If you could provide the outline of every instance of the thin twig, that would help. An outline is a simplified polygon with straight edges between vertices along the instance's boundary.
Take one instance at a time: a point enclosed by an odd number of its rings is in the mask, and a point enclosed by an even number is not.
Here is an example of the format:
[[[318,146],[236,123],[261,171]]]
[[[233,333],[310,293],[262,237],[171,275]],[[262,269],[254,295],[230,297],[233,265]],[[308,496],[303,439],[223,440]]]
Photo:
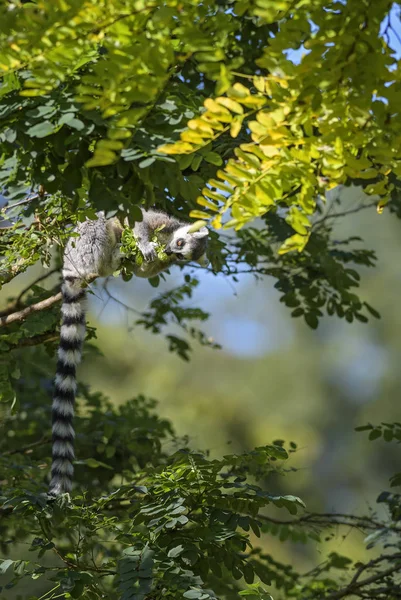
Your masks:
[[[4,455],[12,455],[20,453],[24,453],[29,450],[35,447],[47,444],[51,441],[51,438],[47,437],[46,437],[41,438],[41,439],[21,447],[13,449],[13,450],[6,451],[2,453],[4,457]]]
[[[350,214],[356,213],[366,209],[371,208],[374,206],[377,206],[377,201],[371,202],[373,203],[359,205],[357,208],[348,210],[348,211],[339,212],[331,214],[327,214],[323,217],[313,223],[312,229],[315,230],[317,226],[323,224],[326,220],[346,216]]]
[[[41,194],[39,193],[34,195],[30,195],[26,198],[18,202],[14,203],[10,205],[7,205],[1,209],[5,212],[6,212],[13,209],[14,208],[21,205],[26,204],[38,198],[42,198],[46,196],[47,196],[51,195],[46,193],[45,194]]]
[[[135,308],[126,304],[122,301],[115,297],[109,290],[107,286],[108,280],[109,279],[106,279],[103,286],[103,290],[105,291],[108,298],[121,306],[127,310],[131,312],[133,312],[139,315],[142,315],[142,312]]]
[[[55,273],[59,271],[59,269],[57,268],[53,268],[42,275],[40,276],[29,285],[22,290],[16,300],[15,303],[16,308],[19,308],[21,304],[21,300],[25,293],[29,291],[32,287],[41,281],[42,281],[46,279]]]

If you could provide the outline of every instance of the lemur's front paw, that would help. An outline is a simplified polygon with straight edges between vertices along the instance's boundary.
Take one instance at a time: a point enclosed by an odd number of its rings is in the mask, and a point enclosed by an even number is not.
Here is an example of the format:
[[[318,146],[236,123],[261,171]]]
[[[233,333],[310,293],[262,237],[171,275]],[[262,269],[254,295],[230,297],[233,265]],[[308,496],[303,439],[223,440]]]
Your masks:
[[[146,262],[151,262],[157,259],[156,245],[154,242],[150,242],[144,247],[140,247],[140,249]]]

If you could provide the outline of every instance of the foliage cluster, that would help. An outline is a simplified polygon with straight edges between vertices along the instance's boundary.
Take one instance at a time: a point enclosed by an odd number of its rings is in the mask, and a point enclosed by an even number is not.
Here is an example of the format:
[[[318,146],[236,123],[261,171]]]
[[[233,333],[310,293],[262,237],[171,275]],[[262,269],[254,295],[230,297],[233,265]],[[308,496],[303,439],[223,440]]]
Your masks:
[[[281,440],[239,455],[228,455],[219,460],[210,458],[208,454],[188,449],[187,440],[177,438],[170,423],[154,414],[155,402],[139,396],[116,409],[107,399],[82,387],[80,397],[86,401],[77,418],[79,459],[76,463],[77,490],[72,503],[66,495],[53,502],[47,497],[45,477],[48,471],[50,439],[39,435],[45,429],[50,412],[45,400],[49,380],[44,379],[41,384],[21,385],[21,407],[5,418],[4,427],[7,432],[1,443],[1,549],[0,572],[4,575],[2,592],[5,599],[13,589],[26,591],[28,598],[85,598],[93,600],[118,597],[124,600],[137,600],[169,598],[207,599],[248,597],[252,600],[269,600],[272,587],[276,598],[344,598],[355,594],[363,598],[397,597],[398,573],[401,564],[399,519],[400,495],[384,493],[377,500],[388,508],[387,518],[381,519],[373,512],[364,516],[304,514],[290,518],[272,516],[271,506],[295,515],[304,505],[298,497],[278,495],[265,490],[270,475],[286,473],[285,461],[297,448],[292,442],[286,450]],[[341,525],[366,531],[368,548],[387,545],[387,551],[366,563],[353,564],[347,556],[334,552],[320,565],[305,575],[282,563],[259,545],[266,536],[278,536],[282,542],[319,543],[322,535],[330,535]],[[20,557],[15,553],[19,543],[28,544]],[[32,418],[27,421],[27,410],[31,411]]]
[[[338,184],[359,182],[370,195],[379,194],[381,208],[397,191],[397,76],[391,49],[379,32],[382,23],[390,20],[388,2],[364,3],[354,0],[327,6],[323,0],[312,2],[196,2],[115,1],[86,3],[62,0],[49,6],[42,2],[10,2],[0,7],[3,39],[0,49],[2,81],[0,117],[2,124],[0,181],[9,203],[7,217],[17,217],[16,230],[3,231],[1,249],[5,257],[1,278],[5,281],[37,261],[48,261],[49,244],[63,244],[62,230],[77,218],[93,217],[96,210],[114,211],[132,223],[139,215],[137,203],[154,204],[178,214],[211,217],[211,224],[240,227],[260,216],[266,228],[256,250],[233,261],[239,238],[214,237],[210,250],[214,272],[225,271],[235,276],[245,262],[256,273],[266,274],[264,267],[268,262],[281,290],[289,276],[295,293],[303,295],[297,258],[279,255],[309,246],[313,259],[325,263],[314,272],[315,301],[303,296],[304,310],[294,313],[315,325],[323,308],[351,320],[364,306],[348,289],[355,285],[344,272],[344,262],[361,263],[359,250],[353,242],[346,259],[326,241],[331,232],[323,194]],[[306,54],[298,66],[289,59],[289,49],[304,49]],[[33,222],[19,222],[22,202],[24,217],[35,216]],[[29,205],[24,204],[28,191],[32,193]],[[320,72],[331,75],[322,82]]]

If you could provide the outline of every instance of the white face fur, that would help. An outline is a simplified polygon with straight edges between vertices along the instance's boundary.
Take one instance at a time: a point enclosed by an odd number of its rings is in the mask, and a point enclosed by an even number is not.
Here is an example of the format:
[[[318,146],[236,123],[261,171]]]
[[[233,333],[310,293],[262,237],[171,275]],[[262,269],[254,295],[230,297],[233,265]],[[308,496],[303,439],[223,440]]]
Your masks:
[[[207,266],[209,262],[206,256],[206,248],[207,242],[208,230],[205,226],[193,233],[189,233],[190,225],[186,225],[175,231],[173,236],[166,249],[167,254],[174,254],[177,258],[178,261],[187,262],[194,260],[202,266]]]

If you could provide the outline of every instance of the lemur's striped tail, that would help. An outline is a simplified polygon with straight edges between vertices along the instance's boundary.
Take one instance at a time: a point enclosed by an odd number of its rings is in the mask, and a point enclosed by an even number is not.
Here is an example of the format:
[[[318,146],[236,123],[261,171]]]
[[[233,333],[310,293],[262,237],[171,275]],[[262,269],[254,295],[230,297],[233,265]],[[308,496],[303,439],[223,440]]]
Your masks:
[[[81,359],[82,347],[85,335],[85,291],[82,287],[82,280],[75,277],[64,277],[62,288],[62,317],[54,393],[52,408],[52,457],[51,480],[49,488],[49,494],[56,496],[62,493],[69,492],[72,487],[74,451],[74,432],[73,425],[74,407],[77,383],[76,378],[76,368]]]

